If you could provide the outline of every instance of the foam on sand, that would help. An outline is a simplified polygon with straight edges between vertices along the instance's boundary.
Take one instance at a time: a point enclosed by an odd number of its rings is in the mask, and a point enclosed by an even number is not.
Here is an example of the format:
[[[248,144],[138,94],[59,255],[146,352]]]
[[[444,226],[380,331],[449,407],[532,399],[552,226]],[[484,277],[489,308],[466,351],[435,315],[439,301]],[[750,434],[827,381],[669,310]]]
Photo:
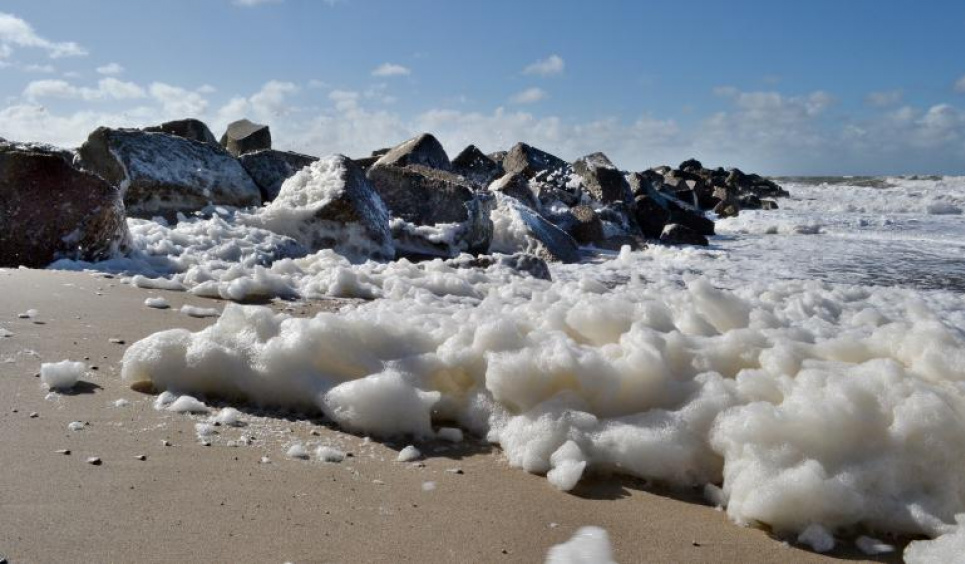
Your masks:
[[[545,564],[615,564],[612,554],[612,550],[608,534],[604,529],[597,527],[583,527],[577,531],[571,539],[564,543],[555,546],[550,549],[545,560]]]
[[[62,391],[74,388],[86,371],[86,365],[82,362],[76,362],[65,360],[57,363],[42,363],[40,374],[41,381],[48,389]]]

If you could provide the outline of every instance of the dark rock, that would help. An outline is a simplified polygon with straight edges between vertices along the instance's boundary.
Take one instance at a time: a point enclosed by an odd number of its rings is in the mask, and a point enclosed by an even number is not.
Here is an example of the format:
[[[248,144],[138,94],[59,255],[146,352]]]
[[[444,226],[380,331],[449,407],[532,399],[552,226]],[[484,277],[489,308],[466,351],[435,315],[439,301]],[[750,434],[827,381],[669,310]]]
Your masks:
[[[426,133],[410,139],[395,147],[381,157],[373,166],[392,166],[403,167],[409,165],[420,165],[425,167],[447,171],[451,170],[451,163],[443,147],[433,135]]]
[[[623,246],[629,246],[634,251],[640,250],[646,248],[647,246],[646,242],[636,237],[628,235],[618,235],[616,236],[610,237],[596,245],[598,248],[613,251],[621,251]]]
[[[658,187],[663,185],[663,176],[652,170],[648,170],[642,172],[630,174],[627,180],[630,186],[632,194],[635,198],[642,195],[650,195],[657,191]]]
[[[708,246],[709,242],[704,236],[683,225],[677,224],[669,224],[664,229],[660,237],[660,242],[669,245],[689,245]]]
[[[577,178],[573,183],[573,170],[566,164],[564,168],[552,170],[540,171],[528,182],[541,203],[545,206],[549,206],[558,201],[568,206],[578,205],[582,199],[583,191],[583,183]]]
[[[508,151],[497,151],[487,155],[487,157],[494,161],[497,164],[502,167],[506,156],[508,153]]]
[[[561,159],[524,143],[517,143],[506,155],[501,163],[506,173],[517,173],[522,174],[528,178],[533,178],[538,173],[544,171],[553,171],[567,167],[567,163]]]
[[[398,217],[416,225],[433,225],[443,223],[459,223],[470,219],[465,203],[474,198],[474,186],[463,178],[452,173],[419,165],[413,165],[402,167],[377,164],[368,171],[368,178],[385,202],[394,217]]]
[[[499,205],[500,220],[507,220],[526,227],[524,233],[514,232],[510,238],[494,238],[491,249],[495,252],[513,254],[521,252],[534,255],[544,260],[568,263],[579,262],[581,258],[578,245],[572,237],[527,207],[510,197],[501,197]]]
[[[380,156],[372,156],[368,157],[353,158],[353,161],[361,168],[366,171],[379,160]]]
[[[529,185],[529,180],[524,176],[520,174],[506,174],[489,185],[489,190],[493,192],[499,192],[511,196],[532,209],[539,210],[539,201]]]
[[[681,203],[671,200],[667,202],[667,208],[670,213],[670,217],[669,222],[683,225],[696,232],[704,236],[711,236],[715,234],[714,222],[706,217],[700,210],[687,207]]]
[[[221,148],[166,134],[121,129],[117,130],[102,127],[92,132],[78,152],[84,167],[98,174],[114,185],[120,187],[128,216],[148,218],[160,215],[172,220],[178,212],[191,213],[212,204],[239,207],[261,205],[261,197],[259,188],[238,161]]]
[[[583,245],[597,245],[605,239],[603,224],[598,214],[590,206],[580,205],[572,208],[571,212],[576,222],[569,232],[572,237],[579,243]]]
[[[0,141],[0,267],[23,266],[41,268],[60,258],[92,261],[107,258],[116,250],[124,250],[129,238],[119,189],[96,174],[76,168],[72,163],[73,154],[52,147],[33,144],[19,144]]]
[[[603,153],[595,153],[577,160],[573,165],[573,171],[582,178],[587,192],[593,199],[602,203],[623,202],[631,201],[631,188],[623,173],[616,168]]]
[[[763,207],[762,200],[757,196],[753,194],[747,194],[739,197],[739,204],[742,209],[754,210],[758,210]]]
[[[392,260],[395,253],[389,226],[389,216],[387,208],[360,168],[348,157],[336,155],[312,163],[283,184],[276,198],[258,213],[245,217],[245,222],[292,238],[312,251],[331,248],[353,260],[372,258],[378,260]]]
[[[451,162],[452,166],[453,172],[479,184],[485,186],[497,178],[503,175],[503,171],[501,166],[483,153],[474,145],[469,145]]]
[[[739,208],[737,204],[726,201],[719,201],[717,205],[712,209],[718,216],[722,218],[737,217],[739,214]]]
[[[254,123],[246,119],[241,119],[230,124],[221,139],[221,144],[228,152],[237,157],[247,153],[262,150],[271,149],[272,143],[271,135],[269,126]]]
[[[633,208],[634,218],[644,237],[651,239],[658,239],[670,218],[670,211],[663,205],[661,205],[655,197],[644,195],[640,195],[635,198],[635,204]]]
[[[692,158],[682,162],[678,168],[683,171],[691,172],[695,173],[703,170],[703,166],[700,161]]]
[[[158,126],[148,127],[144,128],[143,131],[165,133],[211,145],[217,147],[221,146],[206,124],[199,120],[195,119],[184,119],[166,122]]]
[[[277,195],[283,182],[300,170],[318,159],[315,157],[298,153],[269,149],[244,154],[239,159],[240,163],[259,187],[264,202],[272,201]]]
[[[476,268],[487,269],[494,266],[504,267],[521,274],[525,274],[535,278],[550,281],[552,280],[548,265],[545,260],[533,255],[521,253],[510,255],[499,254],[474,257],[463,256],[446,261],[446,264],[454,268]]]
[[[761,209],[766,210],[775,210],[779,209],[777,202],[773,200],[769,200],[761,199]]]
[[[374,157],[380,157],[385,155],[389,153],[392,149],[393,148],[381,148],[383,149],[378,149],[371,152],[371,156]]]

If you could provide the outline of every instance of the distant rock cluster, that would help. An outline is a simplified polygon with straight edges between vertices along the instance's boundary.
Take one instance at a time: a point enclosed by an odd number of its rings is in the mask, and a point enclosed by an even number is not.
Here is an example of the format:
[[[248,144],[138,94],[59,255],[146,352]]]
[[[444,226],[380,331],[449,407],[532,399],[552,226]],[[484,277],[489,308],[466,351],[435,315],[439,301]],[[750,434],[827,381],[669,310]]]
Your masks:
[[[163,217],[168,223],[185,219],[211,206],[257,209],[269,229],[294,237],[311,250],[351,248],[374,260],[439,258],[452,259],[465,253],[476,256],[528,254],[544,261],[579,262],[588,249],[640,248],[649,243],[706,245],[715,228],[712,217],[731,217],[746,209],[774,209],[786,191],[768,179],[736,169],[708,169],[692,158],[676,168],[658,167],[639,172],[620,171],[603,153],[590,154],[571,163],[523,142],[488,156],[472,144],[451,160],[437,138],[427,133],[363,158],[332,157],[319,162],[318,157],[273,149],[269,127],[242,120],[230,124],[219,142],[203,122],[189,118],[142,129],[97,128],[75,152],[44,145],[0,141],[0,265],[42,267],[59,258],[98,260],[124,253],[130,241],[125,219]],[[513,259],[528,271],[542,272],[526,259]],[[300,223],[310,215],[317,224],[310,233]]]

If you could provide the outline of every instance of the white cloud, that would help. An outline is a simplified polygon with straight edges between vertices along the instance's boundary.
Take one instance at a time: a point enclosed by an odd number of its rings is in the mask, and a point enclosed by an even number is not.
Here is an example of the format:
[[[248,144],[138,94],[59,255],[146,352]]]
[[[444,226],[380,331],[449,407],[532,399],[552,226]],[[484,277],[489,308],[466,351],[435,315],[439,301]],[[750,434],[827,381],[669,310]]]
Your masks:
[[[58,58],[76,56],[83,56],[88,54],[86,50],[75,42],[53,42],[37,34],[29,23],[11,14],[0,12],[0,58],[8,58],[13,52],[15,47],[37,48],[45,50],[50,58]]]
[[[404,66],[391,63],[384,63],[372,71],[372,76],[381,77],[407,76],[411,74],[411,70]]]
[[[955,84],[954,88],[956,92],[961,93],[965,93],[965,76],[962,76]]]
[[[511,97],[511,102],[515,104],[530,104],[538,102],[548,97],[547,92],[540,88],[536,87],[531,87],[516,94]]]
[[[201,94],[179,87],[159,82],[150,84],[149,91],[152,98],[161,104],[161,119],[176,119],[202,116],[208,108],[208,102]]]
[[[897,105],[903,100],[903,92],[900,90],[890,90],[888,91],[882,91],[872,92],[868,94],[865,101],[868,105],[879,108],[884,108]]]
[[[296,110],[288,102],[288,97],[298,92],[299,88],[294,83],[272,80],[263,85],[260,90],[249,97],[237,97],[233,98],[219,109],[216,116],[216,125],[220,127],[232,121],[246,117],[263,122],[275,122]]]
[[[28,64],[21,67],[25,72],[40,73],[45,73],[47,74],[56,72],[56,68],[51,65],[45,64]]]
[[[565,61],[559,56],[554,54],[545,59],[539,60],[529,65],[524,69],[523,73],[528,75],[551,76],[561,74],[565,69]]]
[[[37,101],[44,98],[67,99],[75,99],[87,101],[106,100],[123,100],[143,98],[147,95],[144,89],[134,83],[121,81],[115,78],[109,77],[99,81],[97,88],[81,87],[76,86],[64,80],[56,79],[41,80],[30,82],[23,91],[23,96],[30,101]]]
[[[113,62],[106,65],[98,67],[96,70],[99,74],[108,75],[115,75],[122,74],[125,70],[123,66],[115,62]]]

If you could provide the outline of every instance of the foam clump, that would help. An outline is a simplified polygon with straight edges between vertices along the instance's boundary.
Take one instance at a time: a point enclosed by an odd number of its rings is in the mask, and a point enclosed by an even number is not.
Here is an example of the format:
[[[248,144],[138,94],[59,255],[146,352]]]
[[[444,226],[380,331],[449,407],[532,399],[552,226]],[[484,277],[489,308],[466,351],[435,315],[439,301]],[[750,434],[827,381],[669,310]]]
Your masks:
[[[168,411],[179,413],[203,414],[211,412],[207,405],[192,396],[185,395],[179,397],[164,408]]]
[[[950,527],[947,533],[933,540],[927,541],[914,541],[908,545],[903,554],[906,564],[951,564],[965,561],[965,514],[961,514],[956,517],[957,526]]]
[[[213,418],[213,422],[222,425],[232,427],[240,427],[244,425],[241,412],[235,408],[229,407],[225,407],[218,412]]]
[[[316,449],[315,454],[316,458],[322,462],[335,463],[340,463],[346,458],[346,454],[342,451],[336,448],[327,446],[321,446]]]
[[[40,374],[41,381],[48,389],[61,391],[73,389],[85,373],[86,369],[86,365],[82,362],[77,362],[66,360],[56,363],[42,363]]]
[[[833,549],[835,545],[835,539],[825,527],[817,524],[812,524],[807,527],[799,534],[797,539],[799,543],[806,545],[816,552],[822,553],[827,552]]]
[[[415,447],[411,445],[408,445],[401,450],[398,454],[397,459],[398,462],[412,462],[417,460],[422,457],[422,453]]]
[[[571,539],[550,549],[545,560],[545,564],[615,564],[612,553],[612,549],[608,534],[604,529],[597,527],[583,527],[577,531]]]
[[[152,297],[145,300],[144,305],[150,308],[157,309],[168,309],[171,307],[169,302],[165,298],[161,297]]]
[[[190,317],[199,318],[207,318],[218,317],[220,314],[219,310],[212,308],[204,308],[188,305],[183,305],[180,310],[180,312]]]
[[[297,443],[292,445],[288,448],[286,452],[286,456],[291,459],[308,460],[310,456],[308,450],[301,443]]]

